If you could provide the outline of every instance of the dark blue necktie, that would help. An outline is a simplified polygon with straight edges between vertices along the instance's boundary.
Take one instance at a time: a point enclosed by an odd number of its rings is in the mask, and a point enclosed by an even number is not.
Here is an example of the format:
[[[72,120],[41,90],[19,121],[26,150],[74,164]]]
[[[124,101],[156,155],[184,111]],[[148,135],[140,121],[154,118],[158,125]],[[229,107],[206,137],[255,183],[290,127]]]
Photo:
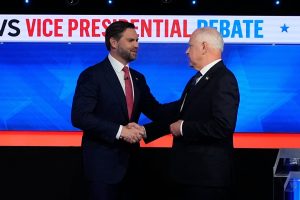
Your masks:
[[[191,85],[194,86],[197,84],[197,80],[202,76],[201,72],[198,71],[194,76],[192,80]]]
[[[201,72],[198,71],[192,78],[192,79],[189,85],[188,86],[187,91],[186,89],[186,93],[189,93],[192,89],[197,83],[197,80],[202,76]]]
[[[197,83],[197,80],[202,76],[201,72],[198,71],[192,78],[192,79],[188,85],[187,86],[187,87],[182,103],[180,110],[180,112],[181,112],[186,99],[186,98],[189,94],[193,88]]]

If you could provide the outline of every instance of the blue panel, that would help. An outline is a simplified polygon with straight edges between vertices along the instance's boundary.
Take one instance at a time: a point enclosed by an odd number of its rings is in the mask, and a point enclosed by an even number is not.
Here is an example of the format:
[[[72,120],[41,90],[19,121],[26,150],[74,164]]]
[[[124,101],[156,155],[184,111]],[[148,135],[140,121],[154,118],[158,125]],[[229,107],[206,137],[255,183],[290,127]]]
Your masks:
[[[104,44],[86,43],[75,43],[71,44],[61,43],[5,43],[0,45],[0,53],[1,57],[0,66],[0,130],[77,130],[70,124],[70,109],[78,75],[83,69],[100,61],[108,54]],[[300,71],[300,45],[249,45],[227,44],[225,48],[223,58],[225,63],[235,74],[238,80],[241,94],[241,102],[238,117],[237,132],[300,132],[300,81],[299,77]],[[169,102],[179,98],[186,83],[195,72],[189,65],[185,53],[187,44],[150,44],[140,43],[140,48],[138,59],[130,64],[131,66],[144,74],[153,93],[160,102]],[[139,123],[144,123],[148,121],[143,115]]]
[[[285,187],[284,196],[285,198],[283,199],[290,200],[299,200],[300,198],[300,179],[296,178],[292,178],[294,179],[290,179],[288,183],[286,189]]]

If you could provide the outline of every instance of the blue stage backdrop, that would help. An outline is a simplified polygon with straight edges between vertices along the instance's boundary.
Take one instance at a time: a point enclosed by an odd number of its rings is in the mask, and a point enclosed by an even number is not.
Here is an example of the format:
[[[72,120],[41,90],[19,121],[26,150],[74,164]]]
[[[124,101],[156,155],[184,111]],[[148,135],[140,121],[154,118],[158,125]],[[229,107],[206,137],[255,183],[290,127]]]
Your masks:
[[[102,60],[108,54],[104,43],[6,43],[0,44],[0,75],[0,130],[44,130],[65,131],[78,130],[71,126],[70,113],[72,100],[77,79],[80,72],[86,68]],[[264,45],[226,44],[223,59],[225,63],[237,77],[240,89],[241,99],[236,132],[300,132],[300,50],[300,45]],[[140,71],[144,74],[153,94],[162,103],[173,101],[179,98],[187,81],[195,72],[189,65],[185,52],[188,44],[176,43],[163,44],[159,43],[141,43],[137,60],[131,63],[131,67]],[[143,115],[139,123],[145,123],[149,121]]]

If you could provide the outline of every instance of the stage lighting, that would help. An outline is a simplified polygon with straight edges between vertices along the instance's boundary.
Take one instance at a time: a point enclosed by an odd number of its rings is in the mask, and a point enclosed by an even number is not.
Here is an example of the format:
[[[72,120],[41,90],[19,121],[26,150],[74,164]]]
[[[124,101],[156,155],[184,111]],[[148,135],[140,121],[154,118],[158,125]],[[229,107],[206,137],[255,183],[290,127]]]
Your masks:
[[[71,6],[74,6],[78,4],[79,2],[79,0],[66,0],[66,3]]]
[[[161,3],[168,4],[172,3],[172,0],[161,0]]]
[[[25,0],[25,3],[28,4],[30,3],[30,0]]]
[[[197,1],[196,0],[192,0],[192,5],[196,5]]]
[[[275,0],[275,5],[278,6],[280,5],[280,0]]]
[[[111,0],[109,0],[107,1],[110,6],[113,2],[112,0]]]

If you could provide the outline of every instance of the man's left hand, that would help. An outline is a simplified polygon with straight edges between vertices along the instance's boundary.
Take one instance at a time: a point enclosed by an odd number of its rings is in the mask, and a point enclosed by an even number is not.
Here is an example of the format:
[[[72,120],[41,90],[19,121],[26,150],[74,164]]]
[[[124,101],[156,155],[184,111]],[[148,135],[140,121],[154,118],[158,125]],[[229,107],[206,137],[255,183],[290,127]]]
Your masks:
[[[174,137],[178,137],[181,136],[181,129],[180,131],[181,124],[183,121],[184,120],[179,120],[175,122],[170,125],[170,130],[172,134]]]

